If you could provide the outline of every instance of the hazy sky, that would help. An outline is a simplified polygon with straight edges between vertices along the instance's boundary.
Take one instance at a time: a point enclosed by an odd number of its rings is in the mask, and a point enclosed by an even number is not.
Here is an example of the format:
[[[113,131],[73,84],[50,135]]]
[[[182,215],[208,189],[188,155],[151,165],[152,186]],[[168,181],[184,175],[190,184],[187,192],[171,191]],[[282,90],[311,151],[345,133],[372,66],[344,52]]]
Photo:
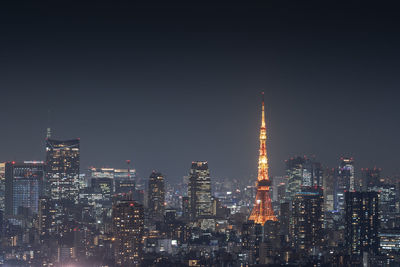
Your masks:
[[[130,1],[101,1],[94,5],[70,1],[22,2],[18,5],[2,1],[0,5],[0,78],[2,127],[0,133],[0,160],[44,159],[44,139],[47,125],[51,125],[54,138],[65,139],[81,137],[81,169],[91,165],[123,167],[126,159],[131,159],[140,176],[148,177],[152,169],[157,169],[171,179],[180,178],[187,173],[192,160],[208,160],[212,177],[247,178],[257,172],[258,134],[261,116],[260,92],[265,90],[268,126],[268,152],[272,176],[283,174],[285,159],[295,155],[314,155],[326,166],[335,167],[343,154],[355,157],[356,168],[377,166],[383,168],[385,174],[400,173],[400,127],[399,123],[400,31],[397,9],[390,6],[371,6],[361,1],[348,2],[344,6],[336,2],[272,1],[246,6],[232,3],[228,5],[188,4],[135,5]]]

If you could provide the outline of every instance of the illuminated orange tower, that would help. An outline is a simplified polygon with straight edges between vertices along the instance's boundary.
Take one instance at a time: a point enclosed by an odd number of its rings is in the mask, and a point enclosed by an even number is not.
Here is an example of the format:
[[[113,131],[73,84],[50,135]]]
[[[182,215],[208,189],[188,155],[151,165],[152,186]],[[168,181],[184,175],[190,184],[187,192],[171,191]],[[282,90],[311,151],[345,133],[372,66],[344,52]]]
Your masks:
[[[270,182],[268,172],[268,161],[266,147],[266,141],[267,137],[266,132],[265,116],[264,105],[264,93],[262,93],[263,97],[262,104],[262,119],[260,131],[260,145],[259,154],[258,171],[257,192],[253,209],[249,218],[251,220],[258,224],[264,225],[266,221],[277,221],[277,218],[274,214],[272,206],[269,192],[270,188]]]

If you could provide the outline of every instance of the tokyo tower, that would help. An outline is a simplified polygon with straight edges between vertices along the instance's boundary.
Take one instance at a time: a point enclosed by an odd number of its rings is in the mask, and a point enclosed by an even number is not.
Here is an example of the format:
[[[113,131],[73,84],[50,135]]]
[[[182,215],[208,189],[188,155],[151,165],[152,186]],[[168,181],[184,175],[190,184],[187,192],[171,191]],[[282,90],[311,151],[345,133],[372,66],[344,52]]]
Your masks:
[[[266,221],[277,221],[277,218],[274,214],[272,207],[271,200],[269,192],[270,188],[270,182],[268,172],[268,161],[266,147],[266,138],[267,140],[266,130],[264,104],[264,93],[262,93],[263,97],[262,104],[262,119],[260,131],[260,147],[259,151],[258,172],[257,191],[254,206],[249,219],[253,221],[257,224],[261,224],[264,225]]]

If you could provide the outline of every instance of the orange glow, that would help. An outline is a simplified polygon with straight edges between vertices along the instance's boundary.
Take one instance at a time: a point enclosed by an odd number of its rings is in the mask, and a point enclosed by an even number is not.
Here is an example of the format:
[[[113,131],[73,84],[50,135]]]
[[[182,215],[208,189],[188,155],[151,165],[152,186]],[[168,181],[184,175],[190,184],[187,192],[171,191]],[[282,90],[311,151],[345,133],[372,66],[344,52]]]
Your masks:
[[[265,113],[264,106],[264,98],[262,102],[262,119],[260,131],[260,147],[259,152],[258,173],[258,177],[257,192],[253,209],[249,218],[251,220],[258,224],[264,225],[266,221],[277,221],[277,217],[275,216],[272,208],[271,199],[269,193],[269,186],[268,161],[266,146],[266,141],[267,137],[266,132]],[[263,97],[264,97],[264,93],[262,93]]]

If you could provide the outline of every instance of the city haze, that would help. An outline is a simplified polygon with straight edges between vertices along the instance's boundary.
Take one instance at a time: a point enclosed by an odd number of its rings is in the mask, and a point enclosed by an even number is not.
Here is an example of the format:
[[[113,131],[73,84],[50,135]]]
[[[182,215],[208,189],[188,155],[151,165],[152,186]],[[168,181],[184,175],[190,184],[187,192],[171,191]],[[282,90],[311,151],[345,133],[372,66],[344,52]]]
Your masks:
[[[295,155],[313,155],[326,166],[337,167],[340,156],[354,156],[357,170],[362,167],[382,167],[385,175],[399,174],[399,110],[398,106],[399,34],[397,14],[389,7],[349,4],[345,10],[339,4],[299,3],[288,5],[269,3],[262,6],[220,5],[189,6],[181,5],[150,6],[121,3],[110,7],[102,2],[95,5],[83,4],[78,8],[63,3],[14,5],[1,3],[0,86],[3,95],[0,110],[4,126],[0,134],[0,160],[44,160],[44,141],[49,125],[56,139],[81,138],[81,170],[91,166],[125,166],[125,160],[129,158],[141,177],[147,177],[154,168],[163,172],[168,179],[178,179],[187,174],[192,160],[208,160],[212,177],[244,179],[257,176],[258,136],[261,114],[261,91],[265,92],[270,175],[283,175],[284,160]]]

